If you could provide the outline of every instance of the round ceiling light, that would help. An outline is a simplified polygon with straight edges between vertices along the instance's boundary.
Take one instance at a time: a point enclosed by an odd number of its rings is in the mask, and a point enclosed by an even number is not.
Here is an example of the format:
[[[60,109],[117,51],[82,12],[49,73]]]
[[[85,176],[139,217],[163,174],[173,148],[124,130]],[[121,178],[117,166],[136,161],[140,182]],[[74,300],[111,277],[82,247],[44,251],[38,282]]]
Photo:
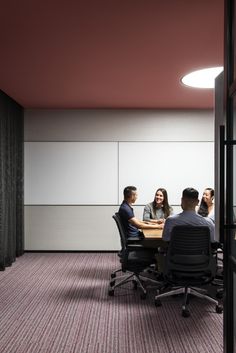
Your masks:
[[[214,88],[215,84],[215,78],[223,71],[223,67],[210,67],[212,68],[208,68],[195,71],[188,74],[184,76],[181,80],[181,82],[185,85],[192,87],[199,88]]]

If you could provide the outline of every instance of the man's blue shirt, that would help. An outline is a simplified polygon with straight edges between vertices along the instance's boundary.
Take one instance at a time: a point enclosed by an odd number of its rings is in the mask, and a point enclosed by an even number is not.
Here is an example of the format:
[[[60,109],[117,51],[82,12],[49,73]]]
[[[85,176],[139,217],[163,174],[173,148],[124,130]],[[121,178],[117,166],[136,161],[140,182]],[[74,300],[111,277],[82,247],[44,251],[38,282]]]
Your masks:
[[[124,202],[120,205],[119,212],[119,214],[121,218],[122,223],[126,234],[127,234],[128,237],[139,237],[139,230],[129,222],[130,219],[135,217],[134,214],[133,209],[126,201],[122,201]]]

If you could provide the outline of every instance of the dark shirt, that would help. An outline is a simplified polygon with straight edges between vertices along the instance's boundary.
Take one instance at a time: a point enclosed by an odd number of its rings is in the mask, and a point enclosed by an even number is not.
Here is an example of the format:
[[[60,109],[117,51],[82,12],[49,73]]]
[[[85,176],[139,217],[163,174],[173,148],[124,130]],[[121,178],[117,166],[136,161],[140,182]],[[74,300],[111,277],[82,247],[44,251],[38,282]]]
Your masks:
[[[123,201],[123,202],[120,206],[119,210],[119,214],[121,218],[122,223],[126,234],[127,234],[127,237],[139,237],[139,230],[129,222],[130,219],[136,216],[134,216],[133,208],[125,201]]]

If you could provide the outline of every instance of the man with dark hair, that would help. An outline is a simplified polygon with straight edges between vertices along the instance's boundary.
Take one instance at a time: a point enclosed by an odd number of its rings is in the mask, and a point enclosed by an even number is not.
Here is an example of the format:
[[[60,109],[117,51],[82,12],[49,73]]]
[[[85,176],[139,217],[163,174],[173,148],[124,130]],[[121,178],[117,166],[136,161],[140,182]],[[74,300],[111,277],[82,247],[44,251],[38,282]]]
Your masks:
[[[139,220],[135,217],[134,212],[132,206],[135,202],[137,198],[137,188],[134,186],[126,186],[123,192],[124,196],[124,199],[119,209],[119,214],[126,233],[129,238],[132,237],[139,239],[143,239],[143,234],[139,231],[142,229],[158,229],[156,228],[162,229],[164,225],[160,224],[155,224]]]
[[[197,190],[193,188],[187,188],[182,191],[181,206],[184,211],[176,215],[171,216],[167,218],[164,226],[162,238],[165,241],[170,241],[171,235],[172,230],[174,226],[179,225],[206,226],[210,228],[210,233],[211,243],[215,242],[214,235],[214,224],[211,219],[202,217],[202,216],[196,213],[195,209],[199,202],[198,198],[199,194]]]

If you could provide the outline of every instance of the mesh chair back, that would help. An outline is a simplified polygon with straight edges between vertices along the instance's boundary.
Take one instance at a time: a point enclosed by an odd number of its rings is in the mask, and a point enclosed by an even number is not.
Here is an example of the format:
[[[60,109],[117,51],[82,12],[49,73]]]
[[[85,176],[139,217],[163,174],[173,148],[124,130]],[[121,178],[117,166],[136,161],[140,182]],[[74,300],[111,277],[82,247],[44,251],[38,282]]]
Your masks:
[[[183,278],[190,277],[200,278],[207,275],[210,278],[214,277],[216,269],[216,265],[213,259],[211,251],[210,232],[208,227],[204,226],[175,226],[172,231],[171,235],[171,239],[168,250],[167,259],[167,275],[175,276]]]
[[[122,250],[124,250],[126,248],[127,238],[122,222],[120,216],[118,212],[116,213],[112,216],[115,221],[119,231],[121,246]]]
[[[206,226],[175,226],[172,231],[171,236],[171,242],[170,247],[171,251],[177,254],[194,255],[198,255],[203,254],[208,255],[210,251],[210,229]]]

